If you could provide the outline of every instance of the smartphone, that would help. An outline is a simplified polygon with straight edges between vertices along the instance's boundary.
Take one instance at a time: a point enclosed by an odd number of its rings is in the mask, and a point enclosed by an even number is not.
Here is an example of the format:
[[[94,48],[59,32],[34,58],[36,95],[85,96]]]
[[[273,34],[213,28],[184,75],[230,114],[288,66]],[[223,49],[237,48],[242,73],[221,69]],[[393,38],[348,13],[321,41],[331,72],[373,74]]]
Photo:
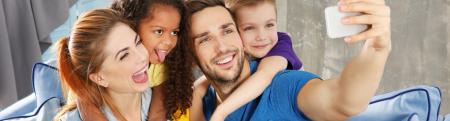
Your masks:
[[[339,38],[358,34],[368,29],[368,25],[362,25],[364,24],[358,25],[346,25],[342,23],[342,18],[350,16],[353,16],[362,15],[362,13],[344,13],[339,11],[339,7],[337,6],[330,6],[325,9],[325,14],[326,24],[327,34],[329,37],[330,38]]]

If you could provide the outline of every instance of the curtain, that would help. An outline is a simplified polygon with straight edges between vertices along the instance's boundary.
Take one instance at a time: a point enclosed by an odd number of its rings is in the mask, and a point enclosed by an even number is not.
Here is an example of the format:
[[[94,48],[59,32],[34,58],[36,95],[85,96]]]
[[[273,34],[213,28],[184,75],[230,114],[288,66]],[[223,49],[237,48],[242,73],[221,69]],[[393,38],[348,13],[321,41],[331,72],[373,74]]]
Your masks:
[[[1,0],[0,3],[0,109],[3,108],[28,95],[32,92],[31,72],[33,64],[40,61],[42,52],[48,48],[52,41],[49,36],[53,29],[62,24],[66,20],[70,6],[76,1],[74,0]]]

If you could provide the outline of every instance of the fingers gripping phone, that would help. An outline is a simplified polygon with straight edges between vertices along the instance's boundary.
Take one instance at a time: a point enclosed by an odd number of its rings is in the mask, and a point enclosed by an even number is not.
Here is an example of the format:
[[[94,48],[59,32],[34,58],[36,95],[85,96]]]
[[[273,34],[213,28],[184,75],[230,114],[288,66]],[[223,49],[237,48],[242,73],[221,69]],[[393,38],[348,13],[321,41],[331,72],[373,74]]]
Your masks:
[[[368,28],[368,25],[361,25],[363,24],[357,25],[347,25],[342,23],[342,18],[344,18],[350,16],[355,16],[363,14],[361,13],[344,13],[339,11],[339,7],[337,6],[330,6],[325,9],[325,17],[326,21],[327,35],[331,38],[339,38],[348,36],[353,35],[355,35],[364,31]]]

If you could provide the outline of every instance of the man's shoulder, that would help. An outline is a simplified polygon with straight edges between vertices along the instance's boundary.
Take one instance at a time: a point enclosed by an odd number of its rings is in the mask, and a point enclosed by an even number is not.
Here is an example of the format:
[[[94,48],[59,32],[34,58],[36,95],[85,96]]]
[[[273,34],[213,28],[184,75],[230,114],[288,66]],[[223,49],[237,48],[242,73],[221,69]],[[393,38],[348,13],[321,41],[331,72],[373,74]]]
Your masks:
[[[313,73],[308,72],[299,70],[283,70],[276,74],[273,80],[293,80],[291,79],[296,80],[310,80],[315,78],[319,78],[319,76]]]

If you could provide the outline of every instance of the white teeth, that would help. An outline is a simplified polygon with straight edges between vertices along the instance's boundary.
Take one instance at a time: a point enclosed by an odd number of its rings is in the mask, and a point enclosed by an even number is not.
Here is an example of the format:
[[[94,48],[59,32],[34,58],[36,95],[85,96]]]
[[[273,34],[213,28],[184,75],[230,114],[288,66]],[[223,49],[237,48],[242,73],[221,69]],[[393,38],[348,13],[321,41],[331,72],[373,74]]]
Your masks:
[[[230,62],[233,58],[233,56],[230,56],[226,58],[217,62],[217,64],[224,64]]]
[[[165,50],[157,50],[158,52],[167,53],[167,51]]]
[[[133,75],[137,75],[144,74],[146,72],[147,68],[144,68],[138,72],[137,72]],[[147,67],[147,66],[146,65],[146,67]]]

